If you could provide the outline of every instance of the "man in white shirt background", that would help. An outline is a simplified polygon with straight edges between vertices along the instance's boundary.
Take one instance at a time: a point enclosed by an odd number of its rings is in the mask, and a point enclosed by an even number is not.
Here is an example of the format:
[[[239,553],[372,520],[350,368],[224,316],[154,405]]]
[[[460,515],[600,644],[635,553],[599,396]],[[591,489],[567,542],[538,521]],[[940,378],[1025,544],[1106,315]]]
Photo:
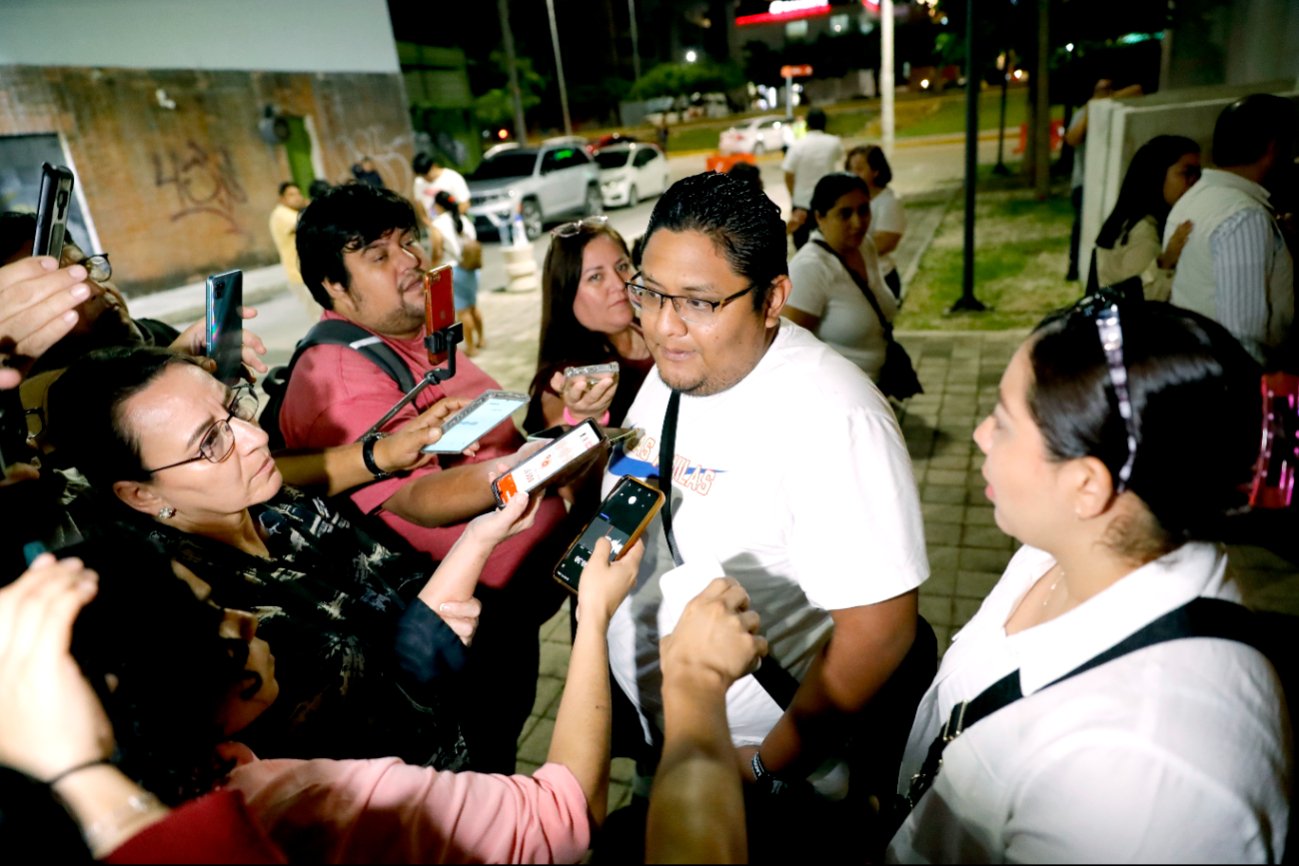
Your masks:
[[[821,177],[837,170],[844,160],[844,148],[839,137],[826,133],[827,115],[821,108],[811,108],[806,117],[807,134],[790,145],[782,166],[786,185],[790,195],[791,209],[788,230],[793,236],[795,248],[800,248],[805,244],[812,229],[809,210],[813,191]]]

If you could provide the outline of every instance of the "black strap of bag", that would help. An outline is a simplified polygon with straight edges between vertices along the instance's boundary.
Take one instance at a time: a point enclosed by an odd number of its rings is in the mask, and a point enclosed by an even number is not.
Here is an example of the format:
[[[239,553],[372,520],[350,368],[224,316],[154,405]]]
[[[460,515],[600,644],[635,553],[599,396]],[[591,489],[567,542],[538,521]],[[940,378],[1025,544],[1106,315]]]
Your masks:
[[[880,321],[885,338],[889,342],[893,341],[893,327],[891,322],[885,317],[874,293],[865,279],[848,265],[846,261],[827,243],[820,239],[814,239],[814,243],[822,248],[840,262],[871,306]]]
[[[1045,689],[1133,652],[1159,643],[1190,637],[1212,637],[1238,641],[1269,655],[1255,614],[1244,606],[1219,599],[1196,598],[1145,626],[1118,643],[1043,687]],[[920,772],[912,777],[908,792],[895,817],[897,825],[933,784],[941,768],[943,751],[949,744],[972,725],[1023,698],[1019,670],[1015,670],[990,686],[973,699],[954,705],[948,719],[931,745]]]

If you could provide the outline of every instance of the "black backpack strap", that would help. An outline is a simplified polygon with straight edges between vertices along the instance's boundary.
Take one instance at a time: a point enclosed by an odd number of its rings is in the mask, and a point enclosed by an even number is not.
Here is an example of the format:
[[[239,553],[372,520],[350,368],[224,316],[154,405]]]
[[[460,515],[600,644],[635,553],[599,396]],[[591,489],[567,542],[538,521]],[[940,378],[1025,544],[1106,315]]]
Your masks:
[[[353,323],[336,319],[330,319],[317,322],[298,343],[289,366],[290,371],[303,352],[316,345],[346,345],[366,356],[396,382],[404,393],[414,387],[415,378],[406,362],[379,337]]]
[[[1197,598],[1153,621],[1116,644],[1043,687],[1040,691],[1136,651],[1157,644],[1182,638],[1207,637],[1231,640],[1251,646],[1271,660],[1265,630],[1260,628],[1256,615],[1246,607],[1232,602],[1210,598]],[[1023,697],[1018,669],[990,686],[973,699],[956,704],[932,744],[920,772],[912,778],[907,799],[912,808],[932,784],[940,769],[943,751],[948,744],[971,726]]]

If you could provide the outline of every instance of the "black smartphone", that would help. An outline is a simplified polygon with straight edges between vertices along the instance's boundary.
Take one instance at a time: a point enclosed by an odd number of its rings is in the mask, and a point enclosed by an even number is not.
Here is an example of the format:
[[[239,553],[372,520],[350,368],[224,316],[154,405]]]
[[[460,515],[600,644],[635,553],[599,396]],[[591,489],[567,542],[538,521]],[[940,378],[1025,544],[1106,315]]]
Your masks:
[[[213,358],[217,365],[215,376],[226,385],[234,385],[242,379],[242,318],[240,314],[242,303],[242,270],[233,270],[220,274],[210,275],[206,281],[205,351],[208,357]]]
[[[631,476],[623,476],[601,504],[596,515],[566,552],[554,571],[554,578],[573,592],[577,592],[581,573],[589,560],[599,538],[608,537],[612,543],[611,561],[620,559],[625,550],[637,541],[663,504],[664,496],[663,492]]]
[[[455,314],[453,290],[453,270],[451,264],[446,264],[435,268],[425,273],[424,278],[426,325],[426,335],[432,335],[455,322]],[[435,352],[429,351],[428,356],[429,364],[435,367],[447,362],[449,358],[449,351]]]
[[[37,210],[37,223],[32,255],[49,255],[59,260],[65,241],[67,220],[70,211],[73,182],[73,174],[67,167],[43,163]]]
[[[548,484],[560,485],[570,480],[598,455],[605,438],[597,424],[592,419],[588,419],[542,447],[508,472],[492,482],[491,488],[498,505],[503,506],[518,492],[529,492]]]

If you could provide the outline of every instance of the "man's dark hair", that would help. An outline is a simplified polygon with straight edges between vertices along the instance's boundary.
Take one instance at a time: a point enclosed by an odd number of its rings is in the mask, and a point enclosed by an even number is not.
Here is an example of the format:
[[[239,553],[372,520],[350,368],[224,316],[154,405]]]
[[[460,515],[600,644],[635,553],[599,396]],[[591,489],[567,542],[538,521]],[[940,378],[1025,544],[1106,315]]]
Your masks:
[[[323,285],[326,279],[346,288],[350,287],[350,277],[344,262],[344,254],[361,249],[394,229],[402,232],[417,231],[415,211],[408,200],[389,190],[358,183],[347,183],[332,189],[310,203],[300,214],[296,236],[296,244],[302,276],[314,299],[326,309],[333,309],[333,300]]]
[[[1264,156],[1270,143],[1275,143],[1278,162],[1287,162],[1293,157],[1297,125],[1295,105],[1289,99],[1272,94],[1250,94],[1228,105],[1218,116],[1213,134],[1212,155],[1215,166],[1226,168],[1252,165]]]
[[[278,193],[281,198],[289,188],[298,188],[298,184],[293,181],[283,181],[278,188]]]
[[[309,198],[313,200],[322,196],[330,190],[333,185],[324,179],[316,178],[311,181],[308,187],[307,193]]]
[[[759,189],[763,189],[763,184],[760,171],[754,163],[739,161],[733,164],[727,171],[727,174],[735,178],[747,181],[753,184]]]
[[[656,231],[663,230],[677,232],[696,231],[706,235],[725,258],[734,272],[750,280],[758,288],[752,293],[755,312],[764,309],[772,284],[777,278],[788,274],[785,225],[778,206],[758,187],[746,180],[715,172],[705,172],[678,180],[660,197],[653,210],[645,236],[646,246]]]
[[[427,173],[436,163],[435,158],[427,152],[422,151],[414,156],[412,163],[412,170],[416,175],[421,176]]]
[[[828,119],[824,110],[820,108],[811,108],[806,115],[806,125],[808,130],[818,130],[823,131],[827,128]]]

